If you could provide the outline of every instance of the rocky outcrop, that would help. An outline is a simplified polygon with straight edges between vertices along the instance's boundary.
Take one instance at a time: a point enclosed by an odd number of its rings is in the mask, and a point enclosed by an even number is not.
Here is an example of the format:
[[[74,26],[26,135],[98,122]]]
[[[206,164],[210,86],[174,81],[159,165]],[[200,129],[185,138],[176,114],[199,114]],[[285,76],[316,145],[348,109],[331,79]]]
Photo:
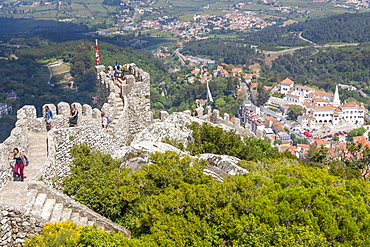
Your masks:
[[[249,172],[245,169],[237,165],[240,160],[241,159],[239,159],[235,157],[226,155],[206,154],[202,154],[198,156],[200,157],[199,158],[207,160],[209,167],[214,167],[220,170],[227,175],[240,175],[248,173]]]

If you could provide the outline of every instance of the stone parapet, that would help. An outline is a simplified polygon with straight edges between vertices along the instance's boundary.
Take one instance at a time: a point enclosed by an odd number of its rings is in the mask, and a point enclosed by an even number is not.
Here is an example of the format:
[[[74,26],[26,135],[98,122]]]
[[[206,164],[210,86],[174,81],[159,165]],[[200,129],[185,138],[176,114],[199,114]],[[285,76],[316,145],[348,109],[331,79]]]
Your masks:
[[[44,220],[37,216],[32,216],[21,211],[13,206],[9,205],[0,205],[0,246],[9,247],[19,247],[23,246],[23,242],[25,238],[40,233],[45,222]]]
[[[70,149],[75,145],[84,143],[93,149],[98,150],[104,153],[114,153],[120,146],[125,145],[120,136],[118,136],[111,130],[102,128],[101,126],[91,126],[89,127],[78,127],[57,129],[49,133],[48,144],[48,160],[45,165],[45,169],[43,175],[43,181],[48,184],[56,188],[61,189],[63,179],[70,174],[69,164],[72,164],[72,158],[70,154]]]

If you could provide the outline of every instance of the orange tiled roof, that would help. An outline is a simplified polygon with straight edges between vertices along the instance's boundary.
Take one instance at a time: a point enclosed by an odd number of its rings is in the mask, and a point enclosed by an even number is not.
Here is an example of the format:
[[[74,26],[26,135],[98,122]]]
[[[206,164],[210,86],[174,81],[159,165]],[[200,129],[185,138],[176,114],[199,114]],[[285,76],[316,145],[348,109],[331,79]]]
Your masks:
[[[258,84],[259,83],[251,83],[251,89],[256,88],[257,88]]]
[[[329,106],[317,106],[312,109],[315,111],[334,111],[333,107]]]
[[[295,82],[293,81],[288,78],[284,79],[280,84],[291,85]]]
[[[312,102],[330,102],[330,101],[326,99],[316,98],[312,100],[314,101]]]
[[[305,144],[297,144],[297,147],[299,147],[303,149],[308,149],[311,147],[309,145]]]
[[[331,93],[330,93],[323,91],[317,90],[312,94],[316,95],[325,96],[333,97],[334,95]]]
[[[328,145],[331,143],[326,141],[325,141],[321,139],[315,139],[315,143],[319,146],[320,145]]]
[[[314,90],[316,89],[305,86],[300,85],[296,85],[295,88],[299,88],[307,90]]]
[[[300,98],[300,96],[289,94],[285,95],[288,97],[296,98]]]
[[[354,102],[349,102],[341,106],[341,108],[356,108],[359,106]]]

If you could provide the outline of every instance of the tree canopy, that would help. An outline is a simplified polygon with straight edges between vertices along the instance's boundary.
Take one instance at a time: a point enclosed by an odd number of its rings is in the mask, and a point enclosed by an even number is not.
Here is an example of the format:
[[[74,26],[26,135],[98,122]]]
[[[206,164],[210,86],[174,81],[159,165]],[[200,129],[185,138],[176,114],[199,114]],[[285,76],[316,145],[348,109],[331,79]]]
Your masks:
[[[369,192],[370,186],[365,180],[351,179],[346,180],[330,174],[328,168],[310,167],[294,159],[280,158],[253,162],[244,160],[240,165],[248,170],[249,174],[226,177],[223,183],[217,182],[202,173],[206,165],[203,160],[194,160],[172,152],[158,153],[151,156],[148,164],[138,171],[130,172],[124,168],[119,168],[119,163],[98,152],[91,151],[86,145],[73,147],[74,160],[71,169],[72,175],[65,180],[65,192],[87,205],[92,205],[94,209],[131,230],[133,237],[132,241],[138,246],[148,244],[152,246],[216,246],[228,244],[238,246],[274,246],[330,246],[334,245],[353,246],[364,246],[370,244],[367,234],[370,224],[370,199]],[[98,197],[102,202],[117,210],[106,210],[97,203]],[[107,195],[113,196],[107,202]],[[102,174],[97,177],[95,170]]]

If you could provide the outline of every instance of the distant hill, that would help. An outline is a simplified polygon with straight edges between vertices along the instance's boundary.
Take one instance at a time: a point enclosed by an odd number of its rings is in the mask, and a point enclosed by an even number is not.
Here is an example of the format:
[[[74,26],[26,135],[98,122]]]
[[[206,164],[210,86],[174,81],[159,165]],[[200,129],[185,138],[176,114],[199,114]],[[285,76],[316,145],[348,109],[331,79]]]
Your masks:
[[[57,104],[62,101],[70,103],[77,102],[84,104],[92,104],[92,97],[95,96],[95,80],[96,78],[94,57],[95,53],[93,40],[83,39],[59,43],[55,43],[45,37],[49,37],[53,34],[57,37],[61,33],[54,33],[43,32],[32,35],[0,35],[0,55],[1,59],[0,74],[1,79],[0,86],[0,102],[4,102],[13,107],[13,114],[0,120],[0,124],[13,127],[16,119],[15,116],[17,110],[27,104],[35,105],[40,116],[42,105],[49,103]],[[165,73],[165,68],[162,62],[148,53],[130,48],[124,48],[101,41],[99,46],[101,55],[102,64],[109,66],[113,66],[116,60],[123,65],[123,62],[135,63],[151,73],[153,82],[160,82]],[[78,90],[72,90],[66,87],[66,83],[62,84],[57,84],[53,87],[47,83],[49,79],[49,71],[45,64],[49,62],[60,59],[71,64],[71,73],[74,83]],[[11,128],[2,128],[0,131],[0,142],[7,138],[10,132]],[[6,92],[13,90],[18,94],[16,101],[6,100]],[[58,81],[58,79],[53,77],[52,81]]]
[[[322,44],[340,42],[353,43],[351,42],[361,43],[370,41],[370,12],[362,13],[351,14],[347,13],[320,19],[317,19],[304,22],[298,23],[283,27],[268,27],[258,32],[249,34],[246,38],[247,43],[265,47],[269,46],[273,47],[280,46],[290,46],[288,47],[310,45],[310,43],[299,38],[299,33],[302,32],[302,37],[303,37],[317,44]]]

